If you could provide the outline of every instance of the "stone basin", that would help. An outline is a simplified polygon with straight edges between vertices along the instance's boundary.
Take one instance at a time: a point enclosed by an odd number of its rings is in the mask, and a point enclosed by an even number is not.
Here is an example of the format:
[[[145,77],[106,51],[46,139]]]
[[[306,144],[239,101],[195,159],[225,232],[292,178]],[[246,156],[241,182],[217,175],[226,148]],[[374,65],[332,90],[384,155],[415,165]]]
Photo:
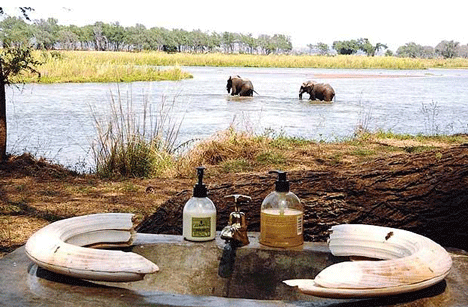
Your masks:
[[[334,257],[330,253],[326,243],[317,243],[307,242],[301,247],[290,249],[278,249],[265,247],[258,243],[258,233],[249,233],[250,245],[237,249],[233,275],[229,278],[218,277],[218,268],[224,243],[218,236],[215,241],[199,243],[185,241],[181,236],[169,235],[137,234],[135,244],[130,250],[143,256],[157,264],[160,269],[158,273],[147,275],[143,281],[123,283],[85,281],[52,273],[38,267],[27,258],[22,247],[0,260],[0,280],[1,306],[175,306],[413,306],[464,306],[468,300],[468,253],[461,251],[449,251],[454,263],[452,269],[444,281],[423,290],[411,293],[373,299],[332,299],[309,296],[299,293],[296,289],[283,284],[282,280],[301,278],[313,278],[328,265],[348,259]]]

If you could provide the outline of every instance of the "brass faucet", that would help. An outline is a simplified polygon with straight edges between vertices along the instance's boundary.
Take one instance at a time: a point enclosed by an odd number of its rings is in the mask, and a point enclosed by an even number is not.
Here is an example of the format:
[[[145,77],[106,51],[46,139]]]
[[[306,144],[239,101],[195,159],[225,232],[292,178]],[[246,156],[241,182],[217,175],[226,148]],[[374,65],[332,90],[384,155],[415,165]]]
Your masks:
[[[225,198],[232,198],[234,201],[234,211],[230,213],[229,219],[229,223],[221,232],[221,238],[227,242],[232,242],[238,247],[244,246],[249,244],[249,240],[247,234],[247,224],[245,214],[239,210],[239,206],[251,200],[251,197],[244,195],[238,194],[234,194],[225,196]]]

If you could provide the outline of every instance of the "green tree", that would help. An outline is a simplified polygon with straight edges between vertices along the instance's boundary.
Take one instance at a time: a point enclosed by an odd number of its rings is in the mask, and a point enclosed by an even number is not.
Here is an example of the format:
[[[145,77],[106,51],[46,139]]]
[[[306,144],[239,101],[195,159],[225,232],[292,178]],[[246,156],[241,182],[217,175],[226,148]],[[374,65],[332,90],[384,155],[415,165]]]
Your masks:
[[[269,35],[261,34],[263,35],[259,35],[258,40],[259,47],[261,48],[262,52],[262,53],[267,54],[267,55],[271,53],[275,50],[277,46],[276,45],[273,41],[271,37]]]
[[[191,32],[194,50],[196,52],[204,52],[208,45],[209,39],[208,34],[198,29]]]
[[[34,35],[36,40],[36,44],[43,49],[50,50],[54,49],[55,45],[58,41],[58,34],[60,27],[58,24],[58,20],[53,18],[49,18],[46,20],[42,19],[35,22],[35,31]]]
[[[444,40],[439,43],[435,48],[436,53],[441,56],[447,59],[448,58],[454,58],[458,56],[458,50],[459,42],[456,42],[452,40],[450,41],[446,41]]]
[[[77,47],[79,42],[79,38],[77,34],[73,31],[70,29],[73,27],[69,26],[71,27],[65,27],[60,30],[59,31],[57,35],[58,42],[62,48],[64,48],[68,50],[75,50]]]
[[[103,22],[96,22],[93,27],[92,30],[95,49],[97,51],[103,51],[107,50],[108,40],[104,32],[104,27],[105,27]]]
[[[228,32],[224,32],[222,35],[222,37],[221,41],[223,46],[224,46],[225,52],[229,53],[234,51],[234,47],[236,42],[237,36],[235,33]]]
[[[167,52],[176,52],[178,47],[176,39],[173,31],[168,30],[164,28],[162,28],[162,33],[164,44],[163,42],[162,50],[163,50]]]
[[[222,38],[221,34],[217,33],[218,32],[213,32],[209,37],[208,44],[207,46],[210,51],[212,51],[216,48],[219,48],[221,45]]]
[[[355,40],[349,40],[347,41],[334,41],[332,46],[334,50],[336,50],[338,54],[347,55],[355,54],[360,48],[360,44]]]
[[[163,31],[162,29],[157,27],[154,27],[148,30],[148,37],[150,48],[153,50],[162,50],[164,43]]]
[[[308,45],[312,53],[312,50],[314,50],[319,53],[317,54],[323,55],[327,55],[329,52],[329,47],[326,43],[320,42],[315,45],[309,44],[311,45]]]
[[[79,32],[75,32],[78,36],[81,46],[82,50],[89,50],[94,49],[94,26],[92,25],[86,25],[86,26],[79,28]]]
[[[251,33],[250,33],[246,35],[244,34],[240,34],[240,43],[245,51],[248,53],[252,54],[257,47],[257,42],[255,38],[253,37]]]
[[[190,48],[195,51],[195,41],[193,33],[194,32],[190,33],[188,31],[181,29],[175,29],[171,31],[172,33],[173,40],[177,49],[178,53],[184,51],[189,48]]]
[[[458,56],[465,58],[468,58],[468,45],[459,45],[457,49]]]
[[[18,17],[11,17],[9,16],[0,22],[0,39],[3,45],[15,46],[19,46],[23,45],[28,44],[32,37],[32,33],[33,29],[22,19]]]
[[[362,38],[358,40],[359,49],[366,53],[367,56],[375,56],[375,53],[379,51],[380,49],[384,49],[388,48],[385,44],[379,43],[378,42],[375,46],[371,44],[369,40],[366,38]]]
[[[33,72],[39,74],[35,67],[40,64],[37,60],[35,60],[31,53],[32,48],[29,46],[13,46],[7,42],[4,41],[3,48],[0,53],[0,158],[3,162],[7,157],[6,153],[7,135],[6,101],[6,94],[5,87],[11,84],[11,79],[15,76],[21,74],[24,70]],[[32,9],[29,8],[24,8],[20,8],[20,9],[24,15],[27,11]],[[2,7],[0,8],[0,15],[4,15]]]
[[[292,44],[290,39],[291,38],[287,36],[282,34],[274,34],[271,40],[272,40],[272,42],[275,46],[276,52],[279,53],[288,52],[292,50]]]
[[[124,44],[125,38],[127,34],[124,27],[119,24],[119,22],[116,22],[104,27],[104,34],[107,38],[109,43],[109,49],[116,51],[120,50]]]
[[[417,44],[413,42],[409,42],[411,43],[408,43],[403,46],[401,46],[397,49],[396,54],[399,57],[420,58],[433,58],[434,56],[434,50],[432,47],[428,46],[425,47],[421,45]]]

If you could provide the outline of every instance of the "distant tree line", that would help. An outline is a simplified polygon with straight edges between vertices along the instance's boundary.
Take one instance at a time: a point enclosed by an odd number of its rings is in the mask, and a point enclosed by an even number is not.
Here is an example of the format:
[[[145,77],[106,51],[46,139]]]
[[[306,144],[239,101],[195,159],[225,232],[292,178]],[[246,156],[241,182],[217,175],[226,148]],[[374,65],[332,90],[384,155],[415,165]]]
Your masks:
[[[328,55],[333,53],[334,50],[337,54],[346,55],[351,55],[356,53],[361,52],[369,56],[374,56],[382,49],[388,49],[387,45],[382,43],[378,43],[374,45],[366,38],[359,38],[361,39],[338,41],[334,41],[332,45],[332,49],[326,44],[321,42],[315,45],[309,43],[310,52],[317,53],[323,55]]]
[[[459,42],[442,40],[436,47],[418,45],[413,42],[408,43],[398,48],[395,55],[398,57],[423,58],[436,58],[440,57],[447,58],[452,58],[461,57],[468,58],[468,45],[461,45]],[[341,54],[345,55],[354,54],[361,52],[369,56],[373,56],[381,50],[386,50],[385,55],[390,56],[394,55],[392,51],[388,49],[387,45],[380,43],[373,45],[367,38],[361,38],[361,39],[341,41],[337,41],[333,42],[332,49],[325,43],[309,44],[310,52],[325,55],[331,54],[334,50],[337,54]]]
[[[398,56],[404,57],[419,58],[435,58],[439,57],[448,58],[454,58],[459,57],[468,58],[468,45],[462,45],[458,42],[452,41],[454,40],[449,41],[443,40],[438,45],[434,47],[428,46],[422,46],[417,44],[413,42],[408,43],[403,46],[399,47],[396,52]]]
[[[59,25],[57,19],[52,18],[30,21],[20,17],[5,16],[0,23],[0,42],[2,46],[15,46],[30,45],[37,49],[51,50],[56,49],[77,50],[122,51],[132,51],[155,50],[170,52],[191,52],[195,53],[214,52],[260,54],[283,53],[290,53],[293,48],[290,37],[282,34],[276,34],[272,36],[264,34],[255,37],[249,34],[226,32],[204,32],[200,30],[187,31],[182,29],[168,29],[160,27],[147,28],[143,25],[139,24],[129,27],[124,27],[117,22],[108,24],[101,22],[81,27],[73,25],[65,26]],[[374,56],[382,50],[386,50],[385,55],[416,58],[432,58],[441,57],[445,58],[468,57],[468,45],[462,45],[458,42],[452,41],[442,41],[435,47],[419,45],[413,42],[408,43],[398,48],[394,54],[384,43],[373,44],[366,38],[359,39],[336,41],[330,46],[324,43],[308,44],[310,53],[325,55],[336,54],[348,55],[361,53],[370,56]]]
[[[68,26],[59,25],[57,19],[51,18],[38,20],[28,23],[21,18],[8,16],[0,22],[0,40],[3,45],[16,45],[29,44],[38,49],[51,50],[55,49],[78,50],[121,51],[131,51],[154,50],[173,52],[194,52],[199,53],[216,51],[230,53],[256,53],[260,54],[281,53],[286,53],[292,50],[292,45],[290,37],[281,34],[252,36],[252,34],[246,34],[227,32],[220,33],[214,32],[209,33],[198,30],[188,31],[180,29],[169,30],[161,27],[155,27],[148,29],[143,25],[139,24],[129,27],[124,27],[117,22],[109,24],[101,22],[81,27],[72,25]]]

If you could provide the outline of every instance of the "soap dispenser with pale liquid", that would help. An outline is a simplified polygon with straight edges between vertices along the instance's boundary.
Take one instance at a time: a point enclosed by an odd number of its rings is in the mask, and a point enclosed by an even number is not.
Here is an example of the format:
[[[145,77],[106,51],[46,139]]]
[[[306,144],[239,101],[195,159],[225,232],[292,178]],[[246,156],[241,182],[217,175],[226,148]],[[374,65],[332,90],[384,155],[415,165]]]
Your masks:
[[[304,209],[299,199],[294,193],[290,192],[289,182],[286,177],[286,172],[280,171],[271,171],[268,173],[275,173],[279,176],[275,184],[275,191],[271,192],[263,201],[261,206],[260,223],[260,235],[259,242],[264,245],[272,247],[276,247],[285,248],[299,246],[303,244],[303,225]]]
[[[207,241],[215,239],[216,231],[216,208],[212,201],[207,196],[207,189],[203,181],[203,177],[204,167],[198,167],[197,170],[198,181],[193,190],[193,195],[185,205],[183,209],[183,236],[186,240],[195,241]]]

